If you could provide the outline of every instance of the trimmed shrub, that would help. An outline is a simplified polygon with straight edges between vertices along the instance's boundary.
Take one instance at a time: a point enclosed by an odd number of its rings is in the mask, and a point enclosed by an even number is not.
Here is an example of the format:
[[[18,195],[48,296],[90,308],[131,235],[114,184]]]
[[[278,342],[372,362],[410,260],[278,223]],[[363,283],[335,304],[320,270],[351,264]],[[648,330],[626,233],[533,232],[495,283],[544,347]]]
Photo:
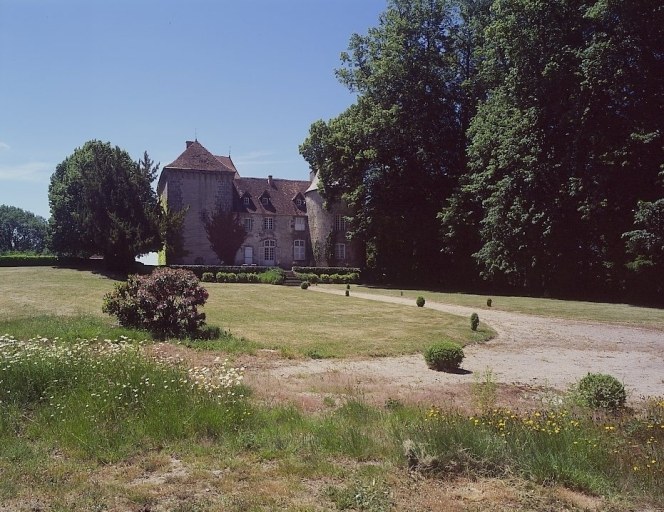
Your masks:
[[[582,402],[589,407],[608,409],[617,409],[623,406],[626,400],[626,392],[623,384],[614,377],[607,374],[589,373],[579,381],[577,385],[577,392]]]
[[[308,274],[308,276],[307,280],[312,284],[318,284],[320,281],[319,275],[311,273],[313,274]]]
[[[427,348],[424,353],[424,358],[428,367],[432,369],[446,371],[452,371],[458,369],[464,357],[463,349],[459,344],[449,341],[443,341],[434,344]]]
[[[346,290],[350,290],[350,284],[347,284],[346,286]]]
[[[308,289],[309,285],[309,283],[308,281],[304,281],[300,284],[300,288],[304,290]]]
[[[320,282],[324,284],[329,284],[331,281],[330,275],[328,274],[320,274],[319,279],[320,277]]]
[[[345,291],[345,295],[347,298],[350,294],[350,292],[347,288]]]
[[[425,305],[425,301],[424,297],[420,296],[418,296],[416,300],[416,304],[418,307],[422,307]]]
[[[472,313],[470,319],[471,330],[476,331],[479,325],[480,320],[478,314],[476,313]]]
[[[284,280],[284,271],[277,268],[273,268],[269,270],[260,274],[259,275],[259,282],[266,284],[274,284],[279,285],[283,284]]]
[[[105,295],[102,308],[103,312],[116,316],[122,326],[149,330],[156,338],[177,337],[197,337],[205,325],[205,313],[199,313],[197,308],[204,305],[208,297],[208,292],[200,286],[198,279],[191,271],[168,268],[157,268],[148,276],[131,275],[125,283],[116,285],[115,290]]]
[[[238,283],[247,283],[248,281],[248,274],[243,272],[241,273],[236,274],[236,278]]]
[[[247,282],[252,283],[259,283],[260,281],[260,279],[259,274],[253,273],[249,273],[251,274],[247,274]]]
[[[487,306],[490,307],[492,306],[492,299],[490,298],[488,298],[486,302]]]
[[[215,281],[215,277],[213,273],[211,272],[205,272],[202,274],[201,281],[206,282],[213,282]]]

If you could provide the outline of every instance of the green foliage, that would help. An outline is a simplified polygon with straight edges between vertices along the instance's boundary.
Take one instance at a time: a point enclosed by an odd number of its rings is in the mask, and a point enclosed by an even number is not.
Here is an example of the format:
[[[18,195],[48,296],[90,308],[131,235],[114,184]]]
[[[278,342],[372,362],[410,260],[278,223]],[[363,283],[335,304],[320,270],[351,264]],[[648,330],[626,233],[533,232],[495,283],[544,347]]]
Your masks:
[[[300,288],[304,290],[308,289],[308,288],[310,285],[311,284],[307,281],[303,281],[300,285]]]
[[[435,214],[448,195],[462,169],[464,158],[464,134],[476,97],[472,88],[464,90],[463,84],[474,72],[473,49],[476,43],[474,26],[463,22],[474,15],[469,2],[456,3],[443,0],[414,0],[407,2],[390,2],[377,27],[372,28],[367,35],[353,34],[347,52],[342,53],[342,68],[336,72],[340,81],[358,97],[356,103],[328,122],[320,120],[312,124],[307,138],[300,147],[300,152],[318,176],[321,194],[326,201],[345,200],[352,212],[349,236],[366,243],[369,254],[368,262],[376,276],[389,280],[410,279],[421,275],[422,270],[435,267],[440,261],[440,242],[433,234],[439,232]],[[409,205],[408,215],[394,205]]]
[[[283,284],[285,278],[285,274],[283,270],[278,268],[273,268],[258,275],[260,282],[266,284],[272,284],[279,285]]]
[[[127,282],[116,286],[113,292],[105,295],[102,310],[106,313],[116,316],[122,326],[146,329],[158,338],[176,337],[199,337],[205,324],[205,313],[198,313],[198,306],[203,306],[208,298],[208,292],[199,286],[198,280],[194,274],[188,271],[166,268],[158,268],[148,276],[130,275]]]
[[[420,296],[419,295],[416,299],[416,303],[417,307],[424,307],[425,303],[426,302],[424,297]]]
[[[50,440],[61,447],[72,448],[85,457],[105,462],[117,461],[148,446],[157,446],[167,441],[188,438],[221,438],[244,423],[249,410],[240,385],[241,373],[224,365],[207,368],[207,372],[193,371],[156,362],[142,355],[140,347],[123,338],[112,341],[80,340],[75,343],[47,339],[23,341],[0,335],[0,379],[4,383],[0,392],[0,418],[4,418],[7,405],[20,406],[30,417],[31,427],[43,441]],[[0,427],[0,439],[6,435]],[[187,410],[186,419],[181,415]]]
[[[7,254],[0,255],[0,266],[12,267],[15,266],[56,266],[59,262],[59,257],[39,254],[11,253]]]
[[[453,253],[472,255],[485,279],[541,293],[616,290],[624,280],[627,260],[620,236],[633,228],[628,224],[639,200],[654,201],[663,196],[658,177],[664,154],[660,121],[664,113],[664,84],[660,79],[662,71],[660,27],[664,24],[664,12],[654,2],[540,2],[533,0],[495,0],[477,57],[482,60],[475,84],[488,92],[470,123],[467,171],[460,181],[460,187],[441,214],[447,245]],[[638,245],[641,233],[627,236]]]
[[[576,390],[581,401],[589,407],[607,409],[617,409],[623,406],[626,400],[626,392],[623,384],[614,377],[607,374],[589,373],[579,381],[576,386]]]
[[[215,277],[213,273],[209,272],[205,272],[202,274],[201,281],[206,282],[215,282]]]
[[[44,251],[46,246],[48,231],[48,222],[43,218],[32,213],[16,207],[4,205],[0,205],[0,254],[10,252],[25,252],[40,253]]]
[[[470,318],[470,322],[471,330],[476,331],[479,325],[480,320],[478,314],[476,313],[472,313]]]
[[[351,290],[347,289],[345,291],[345,296],[348,297],[350,296],[350,291]]]
[[[108,143],[93,140],[88,142],[59,164],[51,178],[49,189],[49,199],[51,210],[50,228],[51,234],[50,247],[57,255],[82,256],[101,254],[109,267],[127,270],[133,265],[135,257],[161,248],[161,209],[156,194],[151,185],[159,169],[145,152],[143,159],[138,162],[133,162],[127,152]]]
[[[433,344],[426,349],[424,353],[424,358],[429,368],[437,370],[448,371],[452,371],[458,369],[464,357],[463,349],[459,344],[448,341],[442,341]]]
[[[203,213],[203,220],[210,246],[223,264],[232,265],[235,261],[235,257],[237,252],[246,238],[247,234],[238,214],[224,211],[220,208],[211,215]]]
[[[487,303],[487,307],[492,307],[492,300],[491,298],[487,298],[486,305]]]

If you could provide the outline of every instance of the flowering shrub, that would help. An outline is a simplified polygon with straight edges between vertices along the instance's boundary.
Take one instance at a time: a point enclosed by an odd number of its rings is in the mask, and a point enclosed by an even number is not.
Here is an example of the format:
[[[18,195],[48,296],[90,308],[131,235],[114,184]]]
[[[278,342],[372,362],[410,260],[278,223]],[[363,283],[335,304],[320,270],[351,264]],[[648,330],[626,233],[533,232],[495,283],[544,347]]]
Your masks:
[[[102,310],[106,313],[116,316],[122,326],[146,329],[158,338],[191,336],[195,337],[200,334],[205,323],[205,313],[198,313],[198,306],[203,306],[208,297],[208,292],[200,286],[197,278],[191,271],[166,268],[155,269],[149,276],[130,275],[126,283],[116,285],[116,289],[105,296]]]

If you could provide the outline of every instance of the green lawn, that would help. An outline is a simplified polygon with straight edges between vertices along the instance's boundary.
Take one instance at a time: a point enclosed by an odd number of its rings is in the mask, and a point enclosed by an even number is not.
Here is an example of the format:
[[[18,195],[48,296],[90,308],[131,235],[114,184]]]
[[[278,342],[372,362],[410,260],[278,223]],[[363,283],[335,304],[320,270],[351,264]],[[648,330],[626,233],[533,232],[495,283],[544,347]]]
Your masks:
[[[656,308],[639,307],[626,304],[618,304],[578,301],[570,301],[542,298],[493,295],[480,295],[461,293],[450,293],[408,289],[387,288],[359,285],[351,285],[358,290],[367,293],[392,296],[401,296],[414,299],[418,296],[424,296],[427,301],[445,303],[470,307],[480,310],[487,310],[487,297],[492,299],[492,310],[506,311],[575,320],[582,320],[622,324],[632,324],[664,331],[664,309]],[[318,285],[340,289],[344,289],[346,285]]]
[[[446,337],[462,344],[487,340],[496,333],[483,324],[477,332],[471,331],[466,318],[418,308],[372,302],[355,298],[317,294],[300,288],[258,284],[228,284],[204,283],[210,294],[205,310],[208,323],[229,330],[235,336],[248,340],[247,351],[259,347],[275,349],[288,356],[330,357],[383,356],[418,352],[433,341]],[[102,296],[113,288],[115,281],[86,271],[34,267],[30,268],[0,268],[0,331],[19,336],[115,337],[129,334],[114,327],[114,319],[101,313]]]

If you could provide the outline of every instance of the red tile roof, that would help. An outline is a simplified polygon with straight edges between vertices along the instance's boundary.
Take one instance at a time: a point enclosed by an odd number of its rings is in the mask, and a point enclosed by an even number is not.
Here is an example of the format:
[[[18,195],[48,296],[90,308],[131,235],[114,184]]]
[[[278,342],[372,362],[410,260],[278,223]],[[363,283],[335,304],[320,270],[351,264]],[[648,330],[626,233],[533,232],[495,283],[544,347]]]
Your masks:
[[[302,205],[297,206],[295,200],[298,194],[302,194],[302,198],[310,183],[308,181],[277,179],[272,179],[270,185],[267,178],[235,178],[234,183],[237,193],[233,210],[239,212],[262,213],[266,215],[306,215],[306,207],[303,201]],[[270,198],[269,205],[263,205],[260,199],[265,192]],[[242,198],[247,194],[250,198],[250,206],[245,206]]]
[[[171,164],[165,166],[164,168],[184,169],[209,171],[230,172],[236,173],[236,170],[229,157],[216,157],[212,154],[197,141],[189,143],[188,141],[186,150]]]

